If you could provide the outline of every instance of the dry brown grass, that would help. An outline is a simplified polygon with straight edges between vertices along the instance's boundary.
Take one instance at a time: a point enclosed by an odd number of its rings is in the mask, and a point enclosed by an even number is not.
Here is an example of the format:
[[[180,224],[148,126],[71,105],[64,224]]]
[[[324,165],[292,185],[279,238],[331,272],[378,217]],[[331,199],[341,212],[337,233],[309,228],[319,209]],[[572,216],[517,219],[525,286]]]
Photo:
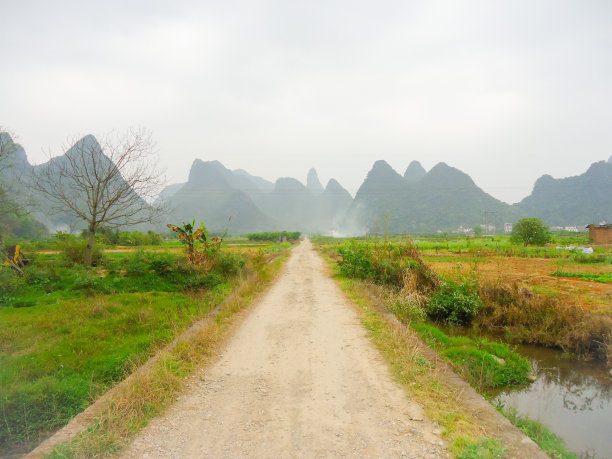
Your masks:
[[[540,295],[520,286],[516,283],[505,283],[485,281],[481,283],[479,293],[485,304],[476,322],[485,328],[503,330],[512,341],[560,348],[586,358],[597,358],[605,361],[611,359],[610,348],[612,344],[612,318],[606,315],[585,309],[577,305],[563,303],[559,298]]]
[[[459,261],[460,257],[456,255],[457,261],[448,261],[454,254],[447,254],[437,261],[433,253],[428,259],[428,264],[439,274],[450,277],[468,275],[474,270],[482,280],[506,283],[517,283],[522,287],[545,291],[551,295],[557,296],[561,300],[584,308],[608,313],[612,312],[612,284],[595,282],[574,278],[564,278],[550,275],[555,271],[574,271],[598,273],[607,272],[612,272],[612,264],[573,264],[566,260],[552,259],[490,256],[484,260],[476,262]]]

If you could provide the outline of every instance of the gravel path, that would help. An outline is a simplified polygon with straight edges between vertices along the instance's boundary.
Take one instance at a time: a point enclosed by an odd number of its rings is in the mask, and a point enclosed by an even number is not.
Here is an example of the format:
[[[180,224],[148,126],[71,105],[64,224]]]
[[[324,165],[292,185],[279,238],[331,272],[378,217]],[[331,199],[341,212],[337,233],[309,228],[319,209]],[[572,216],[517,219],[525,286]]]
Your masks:
[[[199,372],[190,380],[189,389],[163,416],[152,421],[126,450],[124,457],[134,458],[247,457],[448,457],[439,428],[425,418],[419,405],[407,399],[404,392],[392,379],[388,368],[368,338],[353,309],[334,281],[327,275],[324,262],[307,240],[294,249],[283,274],[250,313],[228,344],[219,360],[212,366]]]

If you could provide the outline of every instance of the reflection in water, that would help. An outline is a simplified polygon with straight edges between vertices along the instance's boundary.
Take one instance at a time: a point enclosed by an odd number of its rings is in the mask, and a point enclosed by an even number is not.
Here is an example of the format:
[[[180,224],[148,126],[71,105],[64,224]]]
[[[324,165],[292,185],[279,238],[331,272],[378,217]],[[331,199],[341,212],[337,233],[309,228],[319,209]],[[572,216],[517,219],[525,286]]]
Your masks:
[[[603,365],[591,362],[583,362],[565,358],[561,352],[533,346],[520,346],[516,349],[523,355],[532,359],[532,363],[537,374],[537,380],[525,389],[510,389],[498,394],[494,401],[502,406],[515,408],[519,415],[527,416],[542,423],[553,432],[564,439],[570,448],[579,453],[600,458],[612,458],[612,378]]]

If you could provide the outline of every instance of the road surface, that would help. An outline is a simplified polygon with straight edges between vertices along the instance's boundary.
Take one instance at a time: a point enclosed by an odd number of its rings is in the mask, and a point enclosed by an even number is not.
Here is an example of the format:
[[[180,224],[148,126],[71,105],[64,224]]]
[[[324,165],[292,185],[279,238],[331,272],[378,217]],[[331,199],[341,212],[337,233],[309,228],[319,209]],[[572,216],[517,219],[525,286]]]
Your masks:
[[[153,457],[174,458],[205,457],[448,457],[439,428],[424,417],[421,407],[407,398],[402,388],[393,381],[389,369],[367,336],[353,308],[334,281],[330,278],[323,260],[312,248],[310,241],[306,240],[294,249],[283,273],[240,326],[215,364],[198,372],[190,382],[190,387],[164,415],[152,421],[126,450],[124,457],[134,458]]]

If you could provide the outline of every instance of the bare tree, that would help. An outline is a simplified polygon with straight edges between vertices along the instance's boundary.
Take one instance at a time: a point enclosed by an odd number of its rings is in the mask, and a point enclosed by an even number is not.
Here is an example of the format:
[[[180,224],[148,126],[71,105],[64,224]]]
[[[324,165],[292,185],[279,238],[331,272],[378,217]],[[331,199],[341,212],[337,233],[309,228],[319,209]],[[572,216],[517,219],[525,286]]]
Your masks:
[[[46,165],[35,172],[33,186],[48,201],[49,210],[59,213],[67,213],[87,223],[88,241],[85,257],[85,265],[91,266],[96,232],[103,226],[109,228],[123,227],[153,221],[165,210],[153,202],[165,183],[162,173],[157,166],[150,133],[142,129],[132,129],[121,135],[108,134],[102,137],[98,141],[92,136],[87,136],[75,143],[63,156],[52,158]]]

